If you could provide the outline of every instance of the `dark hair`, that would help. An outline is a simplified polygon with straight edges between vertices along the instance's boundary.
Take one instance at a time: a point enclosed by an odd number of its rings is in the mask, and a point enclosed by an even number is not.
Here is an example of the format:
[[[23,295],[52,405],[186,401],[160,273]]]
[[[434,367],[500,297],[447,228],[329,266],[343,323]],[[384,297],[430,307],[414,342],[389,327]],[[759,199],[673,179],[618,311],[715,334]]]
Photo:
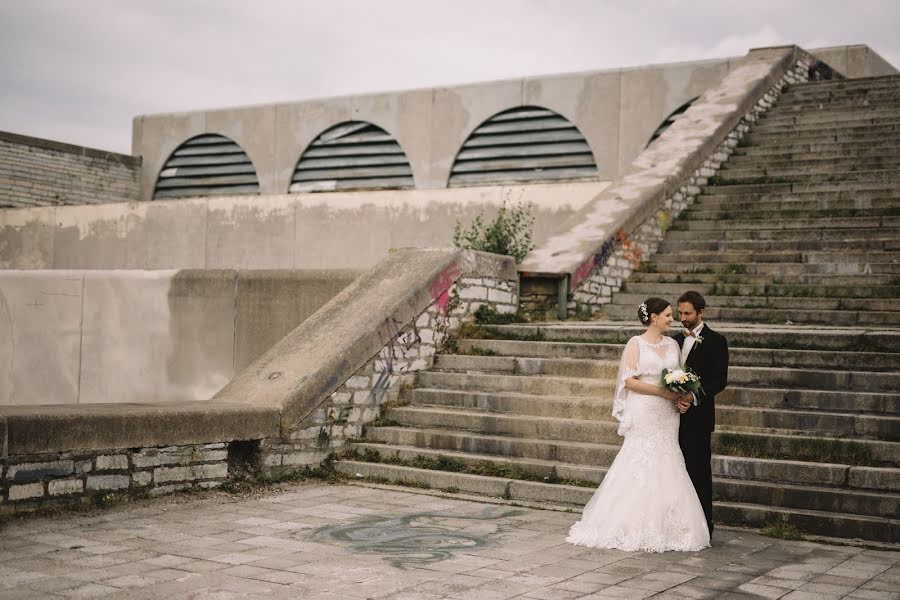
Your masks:
[[[666,310],[670,305],[670,303],[662,298],[654,297],[648,297],[638,308],[638,316],[641,323],[647,325],[650,321],[651,314],[659,314]],[[644,312],[644,307],[646,307],[646,316]]]
[[[704,297],[699,293],[695,291],[687,291],[678,298],[678,304],[685,303],[690,303],[698,313],[706,308],[706,303]]]

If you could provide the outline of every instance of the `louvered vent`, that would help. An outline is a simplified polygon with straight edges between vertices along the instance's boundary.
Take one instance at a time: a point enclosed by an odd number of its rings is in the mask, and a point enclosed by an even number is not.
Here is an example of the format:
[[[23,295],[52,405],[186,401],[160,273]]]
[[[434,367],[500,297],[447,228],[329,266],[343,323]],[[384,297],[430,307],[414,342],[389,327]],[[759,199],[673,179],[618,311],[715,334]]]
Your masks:
[[[293,176],[289,192],[308,192],[374,189],[395,189],[412,188],[414,184],[410,165],[400,145],[386,131],[368,122],[350,121],[335,126],[325,131],[309,145],[300,158]]]
[[[682,116],[699,97],[699,96],[692,99],[675,110],[663,121],[650,138],[645,148],[651,144],[660,136],[677,120]]]
[[[597,169],[591,149],[579,130],[573,124],[557,113],[540,107],[526,106],[501,112],[480,125],[466,141],[456,158],[449,181],[449,186],[458,186],[521,182],[593,179],[597,177]]]
[[[247,154],[233,141],[223,136],[215,134],[205,134],[190,139],[176,149],[165,164],[159,175],[153,197],[155,199],[178,197],[258,193],[259,189],[257,175]]]

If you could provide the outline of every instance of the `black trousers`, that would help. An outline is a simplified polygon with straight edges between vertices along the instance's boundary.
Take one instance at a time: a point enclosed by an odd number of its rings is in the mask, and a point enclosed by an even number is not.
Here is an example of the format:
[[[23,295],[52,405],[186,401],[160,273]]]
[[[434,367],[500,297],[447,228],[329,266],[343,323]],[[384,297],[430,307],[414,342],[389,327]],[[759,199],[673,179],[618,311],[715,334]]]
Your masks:
[[[679,430],[679,442],[684,457],[687,470],[705,514],[709,530],[711,535],[714,527],[712,517],[712,483],[711,460],[711,432],[687,432]]]

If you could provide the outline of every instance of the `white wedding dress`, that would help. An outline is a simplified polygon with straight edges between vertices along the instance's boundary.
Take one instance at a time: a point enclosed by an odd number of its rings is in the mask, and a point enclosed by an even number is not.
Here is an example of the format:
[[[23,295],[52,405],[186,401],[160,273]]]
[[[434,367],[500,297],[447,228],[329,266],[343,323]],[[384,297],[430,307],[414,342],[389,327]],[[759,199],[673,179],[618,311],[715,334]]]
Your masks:
[[[613,548],[629,551],[661,552],[670,550],[693,551],[709,547],[710,538],[704,513],[686,469],[678,440],[679,414],[673,402],[658,396],[635,393],[624,389],[625,379],[637,376],[641,382],[659,385],[663,368],[677,368],[680,362],[680,349],[674,340],[666,336],[658,343],[652,344],[636,335],[627,343],[620,365],[613,414],[620,422],[618,433],[624,436],[624,443],[598,489],[583,510],[582,519],[571,527],[567,541],[573,544],[597,548]]]

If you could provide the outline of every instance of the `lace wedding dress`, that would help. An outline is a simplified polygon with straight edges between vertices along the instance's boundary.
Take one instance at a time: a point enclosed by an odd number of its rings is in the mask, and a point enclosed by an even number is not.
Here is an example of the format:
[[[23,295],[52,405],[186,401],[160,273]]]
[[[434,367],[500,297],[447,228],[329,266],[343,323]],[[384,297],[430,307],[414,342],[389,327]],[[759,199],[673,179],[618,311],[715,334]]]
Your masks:
[[[623,385],[626,379],[637,376],[641,382],[659,385],[662,369],[679,367],[680,349],[675,341],[666,336],[656,344],[649,343],[640,336],[630,338],[622,355],[612,413],[620,422],[618,433],[624,436],[624,443],[596,492],[584,508],[581,520],[571,527],[567,542],[588,547],[657,552],[673,550],[692,551],[709,547],[710,538],[703,510],[687,472],[678,440],[679,414],[673,402],[657,396],[640,394],[626,390]]]

